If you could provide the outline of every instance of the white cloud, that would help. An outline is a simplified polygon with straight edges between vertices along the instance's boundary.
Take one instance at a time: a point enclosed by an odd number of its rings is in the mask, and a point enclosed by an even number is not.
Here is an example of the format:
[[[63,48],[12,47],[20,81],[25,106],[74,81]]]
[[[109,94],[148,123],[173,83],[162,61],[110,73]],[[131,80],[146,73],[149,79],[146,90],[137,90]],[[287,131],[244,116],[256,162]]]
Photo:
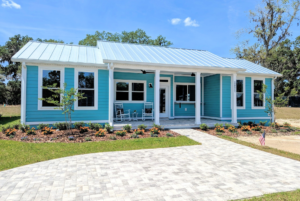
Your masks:
[[[172,20],[171,18],[171,23],[174,25],[178,24],[182,21],[181,20],[180,18],[173,18]]]
[[[16,3],[12,0],[2,0],[2,5],[1,3],[2,7],[6,7],[19,9],[22,7],[20,5]]]
[[[197,20],[191,20],[190,16],[189,18],[188,16],[184,21],[185,26],[192,26],[197,27],[200,25],[195,21]]]

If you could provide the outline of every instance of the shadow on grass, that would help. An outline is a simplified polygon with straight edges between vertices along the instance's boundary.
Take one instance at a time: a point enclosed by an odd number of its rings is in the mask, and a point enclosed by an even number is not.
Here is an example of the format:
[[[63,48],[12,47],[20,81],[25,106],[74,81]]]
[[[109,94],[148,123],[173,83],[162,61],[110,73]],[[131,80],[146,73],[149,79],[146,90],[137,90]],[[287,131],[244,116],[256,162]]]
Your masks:
[[[14,116],[10,117],[1,117],[0,120],[0,125],[6,125],[4,126],[8,125],[12,125],[20,123],[20,116]]]

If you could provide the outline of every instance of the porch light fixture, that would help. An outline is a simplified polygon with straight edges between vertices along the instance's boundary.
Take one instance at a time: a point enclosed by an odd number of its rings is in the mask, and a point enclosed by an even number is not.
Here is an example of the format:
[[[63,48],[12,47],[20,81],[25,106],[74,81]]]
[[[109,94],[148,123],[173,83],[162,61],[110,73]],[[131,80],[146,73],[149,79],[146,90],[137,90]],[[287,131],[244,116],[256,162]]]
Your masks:
[[[190,75],[193,77],[195,77],[195,74],[193,73]]]
[[[149,88],[153,88],[153,87],[152,83],[149,83]]]
[[[144,70],[141,70],[143,74],[151,73],[155,73],[153,72],[148,72]]]

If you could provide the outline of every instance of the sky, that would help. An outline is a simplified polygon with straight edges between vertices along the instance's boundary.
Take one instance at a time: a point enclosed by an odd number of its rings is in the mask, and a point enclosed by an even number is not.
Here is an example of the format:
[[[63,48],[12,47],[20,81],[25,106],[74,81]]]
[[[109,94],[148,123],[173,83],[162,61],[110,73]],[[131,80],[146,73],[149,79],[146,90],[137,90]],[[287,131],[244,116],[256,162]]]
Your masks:
[[[173,43],[172,47],[206,50],[223,57],[236,57],[230,50],[243,40],[248,39],[255,42],[251,35],[245,34],[240,38],[236,38],[236,32],[241,29],[253,26],[248,16],[249,10],[254,10],[261,2],[261,0],[193,0],[195,1],[186,0],[106,0],[0,0],[0,45],[4,45],[8,38],[18,34],[31,36],[32,38],[53,39],[62,40],[68,43],[72,42],[77,45],[80,40],[85,38],[86,34],[94,34],[96,30],[112,32],[133,31],[139,28],[144,30],[149,35],[155,39],[159,34],[164,36]],[[292,38],[300,35],[300,28],[294,23],[290,30],[293,34]]]

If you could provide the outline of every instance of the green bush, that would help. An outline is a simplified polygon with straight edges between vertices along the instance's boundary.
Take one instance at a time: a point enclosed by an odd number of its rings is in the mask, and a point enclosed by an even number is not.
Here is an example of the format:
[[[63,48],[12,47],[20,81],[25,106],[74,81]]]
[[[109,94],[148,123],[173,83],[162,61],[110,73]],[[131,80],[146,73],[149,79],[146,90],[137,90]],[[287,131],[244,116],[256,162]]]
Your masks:
[[[205,131],[209,129],[208,128],[207,124],[203,123],[200,125],[200,129]]]
[[[74,128],[79,130],[81,128],[79,127],[84,127],[85,123],[83,122],[75,122],[74,124]]]
[[[42,123],[38,125],[37,128],[41,130],[44,130],[46,128],[44,127],[49,127],[49,124],[44,124]]]
[[[131,132],[131,130],[132,126],[128,124],[126,125],[125,126],[124,124],[123,129],[129,133]]]
[[[158,134],[156,134],[152,133],[151,136],[152,137],[158,137]]]
[[[132,138],[138,138],[140,137],[136,134],[132,134],[131,137]]]
[[[99,131],[99,129],[102,129],[104,127],[100,124],[96,123],[88,123],[89,128],[92,130]]]
[[[263,121],[265,122],[261,121],[258,123],[262,126],[265,126],[267,123],[267,121]]]
[[[238,128],[241,128],[242,127],[242,123],[240,122],[238,122]]]
[[[138,129],[142,130],[146,130],[147,126],[143,124],[139,125],[138,124]]]
[[[154,127],[150,129],[150,134],[159,134],[160,132],[159,128]]]
[[[13,128],[19,130],[20,126],[20,124],[17,124],[13,125]]]
[[[138,129],[133,132],[138,135],[143,135],[144,134],[144,130]]]
[[[107,122],[105,125],[105,129],[108,133],[112,133],[114,128],[112,127],[114,126],[110,126]]]
[[[14,138],[14,135],[10,135],[9,137],[10,139]]]
[[[153,123],[153,127],[157,128],[159,130],[163,130],[163,126],[155,124],[156,123]]]
[[[167,133],[166,136],[169,137],[173,137],[173,134],[169,133]]]
[[[20,127],[21,131],[24,132],[25,132],[30,129],[30,126],[29,125],[21,124]]]
[[[61,123],[54,123],[53,126],[58,129],[61,130],[67,130],[67,123],[63,123],[65,122]]]
[[[262,128],[259,126],[254,126],[256,127],[252,127],[251,130],[257,131],[261,131]]]
[[[215,127],[219,127],[223,128],[223,126],[224,128],[223,123],[218,123],[214,124]]]
[[[234,126],[228,123],[225,123],[225,127],[228,128],[232,126]]]
[[[126,135],[126,131],[117,131],[116,134],[117,136],[121,136],[122,137]]]
[[[36,135],[35,129],[33,126],[32,128],[26,131],[27,135]]]
[[[89,137],[87,137],[86,136],[85,141],[91,141],[93,140]]]
[[[118,139],[114,136],[110,136],[109,139],[112,140],[116,140]]]

